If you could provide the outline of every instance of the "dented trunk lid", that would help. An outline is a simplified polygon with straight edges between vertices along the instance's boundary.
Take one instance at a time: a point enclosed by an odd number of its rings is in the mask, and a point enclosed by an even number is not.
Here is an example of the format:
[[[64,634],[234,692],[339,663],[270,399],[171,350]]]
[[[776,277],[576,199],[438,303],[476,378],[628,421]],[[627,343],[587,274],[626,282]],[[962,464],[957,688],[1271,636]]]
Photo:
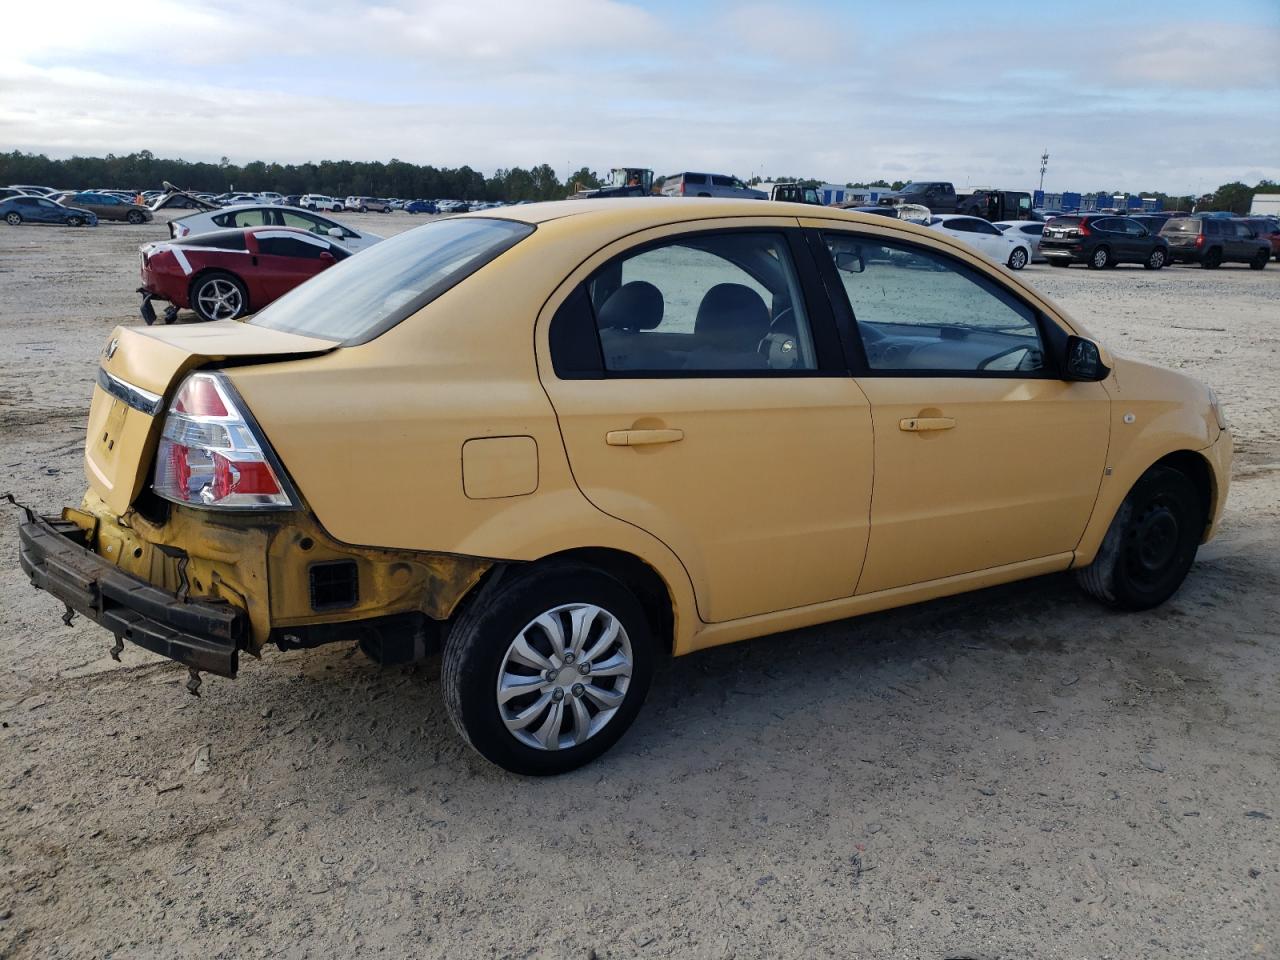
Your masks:
[[[153,459],[169,396],[186,373],[198,367],[215,366],[224,362],[266,362],[320,355],[338,347],[333,341],[289,333],[229,320],[168,327],[116,327],[104,348],[91,403],[85,451],[85,473],[90,486],[117,515],[126,511],[150,477]]]

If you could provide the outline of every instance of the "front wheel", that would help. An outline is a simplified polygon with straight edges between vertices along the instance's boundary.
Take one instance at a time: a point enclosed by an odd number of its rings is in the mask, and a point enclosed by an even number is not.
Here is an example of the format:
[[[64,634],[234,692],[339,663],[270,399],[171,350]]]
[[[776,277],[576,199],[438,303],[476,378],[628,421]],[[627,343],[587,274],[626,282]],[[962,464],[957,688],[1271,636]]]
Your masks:
[[[134,210],[129,212],[127,216],[127,220],[130,224],[139,225],[144,222],[144,215],[139,211]]]
[[[441,683],[448,714],[463,738],[485,758],[513,773],[536,776],[565,773],[596,759],[618,740],[634,720],[647,693],[653,668],[654,642],[648,620],[638,600],[621,582],[598,570],[573,564],[554,563],[499,572],[506,577],[487,584],[451,627],[444,650]]]
[[[11,226],[17,226],[23,223],[23,219],[21,214],[15,211],[11,211],[5,215],[5,222]]]
[[[1151,253],[1145,262],[1144,267],[1151,270],[1160,270],[1165,266],[1166,260],[1166,255],[1164,250],[1160,248],[1156,248]]]
[[[1089,261],[1090,268],[1095,269],[1104,269],[1111,265],[1111,256],[1107,247],[1103,246],[1098,246],[1091,255]]]
[[[1193,563],[1207,520],[1201,496],[1187,474],[1175,468],[1156,465],[1141,476],[1120,507],[1092,563],[1076,572],[1077,582],[1091,596],[1114,607],[1130,610],[1144,610],[1161,604],[1177,591]]]
[[[191,287],[190,305],[203,321],[236,319],[248,311],[247,289],[239,279],[229,273],[219,271],[202,275]]]
[[[1011,269],[1015,271],[1023,269],[1026,266],[1028,259],[1026,251],[1022,247],[1017,247],[1010,255],[1007,266]]]

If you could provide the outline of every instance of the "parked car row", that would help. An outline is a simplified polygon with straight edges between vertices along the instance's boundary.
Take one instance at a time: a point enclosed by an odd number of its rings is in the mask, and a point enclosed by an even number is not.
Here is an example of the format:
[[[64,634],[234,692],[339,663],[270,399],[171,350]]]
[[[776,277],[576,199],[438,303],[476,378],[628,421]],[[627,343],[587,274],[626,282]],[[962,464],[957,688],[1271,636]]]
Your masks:
[[[1280,222],[1262,218],[1172,217],[1157,227],[1151,218],[1126,217],[1107,214],[1083,214],[1054,218],[1045,224],[1039,250],[1053,267],[1067,267],[1074,263],[1083,263],[1094,269],[1104,269],[1123,263],[1138,263],[1153,271],[1175,262],[1198,263],[1205,268],[1215,268],[1226,262],[1247,263],[1252,269],[1263,269],[1280,247]]]

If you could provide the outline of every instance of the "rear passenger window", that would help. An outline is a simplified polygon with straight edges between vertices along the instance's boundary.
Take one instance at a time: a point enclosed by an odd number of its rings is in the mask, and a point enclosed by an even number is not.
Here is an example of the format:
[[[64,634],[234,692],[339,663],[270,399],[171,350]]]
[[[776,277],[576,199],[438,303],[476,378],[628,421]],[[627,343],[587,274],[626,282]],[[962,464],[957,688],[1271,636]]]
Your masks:
[[[284,256],[305,259],[318,259],[322,253],[329,252],[328,246],[309,242],[296,237],[267,237],[259,236],[257,240],[260,253],[264,255]]]
[[[701,174],[696,174],[686,173],[683,178],[686,183],[705,185],[707,181],[706,176]]]
[[[735,182],[732,177],[719,175],[712,175],[712,182],[714,186],[731,187],[735,186]]]
[[[811,331],[787,241],[781,233],[739,233],[689,236],[616,259],[597,272],[586,285],[607,372],[690,373],[760,373],[815,370],[817,366]]]
[[[272,212],[262,209],[251,209],[253,210],[236,211],[229,215],[227,226],[234,227],[241,227],[266,226],[275,225]]]
[[[949,257],[916,247],[883,243],[846,234],[826,234],[824,239],[849,300],[871,371],[914,373],[981,372],[1025,376],[1046,370],[1045,357],[1034,311],[989,280]]]

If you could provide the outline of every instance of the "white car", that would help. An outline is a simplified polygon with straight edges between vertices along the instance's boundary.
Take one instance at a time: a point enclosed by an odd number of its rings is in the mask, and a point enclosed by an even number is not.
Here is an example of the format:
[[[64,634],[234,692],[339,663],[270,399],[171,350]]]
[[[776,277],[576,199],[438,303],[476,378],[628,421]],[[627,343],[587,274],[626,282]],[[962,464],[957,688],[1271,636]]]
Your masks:
[[[299,203],[300,207],[311,210],[323,210],[331,212],[340,212],[344,210],[344,206],[341,201],[325,195],[308,194],[301,197]]]
[[[268,191],[264,191],[255,195],[264,203],[276,205],[284,205],[284,196],[276,192]]]
[[[1031,245],[1031,256],[1032,262],[1047,262],[1047,258],[1042,255],[1040,249],[1040,243],[1045,225],[1043,221],[1016,220],[995,222],[992,225],[1009,235],[1019,235],[1027,240]]]
[[[172,240],[224,229],[264,226],[273,226],[298,228],[335,241],[354,253],[380,242],[384,237],[370,232],[357,230],[304,209],[261,203],[243,205],[205,212],[170,221],[169,228]]]
[[[1012,270],[1021,270],[1031,260],[1032,250],[1028,238],[1020,234],[1006,235],[991,223],[981,218],[962,215],[940,215],[930,217],[928,224],[929,228],[964,242],[997,263],[1005,265]]]

